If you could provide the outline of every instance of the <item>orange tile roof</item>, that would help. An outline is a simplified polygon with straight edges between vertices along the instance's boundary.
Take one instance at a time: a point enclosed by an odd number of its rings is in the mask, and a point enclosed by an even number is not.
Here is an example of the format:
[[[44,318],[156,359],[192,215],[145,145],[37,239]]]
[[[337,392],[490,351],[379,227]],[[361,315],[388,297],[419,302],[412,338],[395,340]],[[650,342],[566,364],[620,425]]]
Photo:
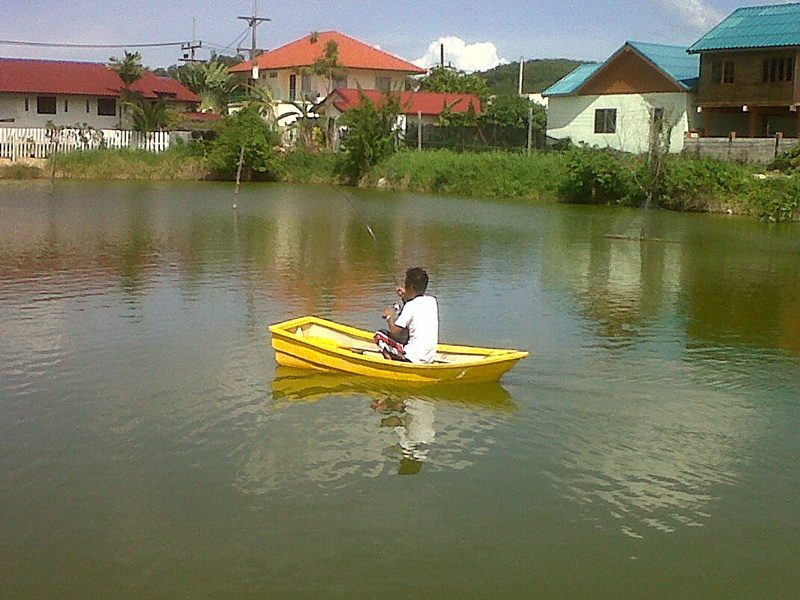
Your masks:
[[[415,115],[419,113],[429,116],[439,116],[447,106],[454,113],[467,112],[471,104],[477,116],[481,113],[481,102],[478,96],[470,94],[440,93],[433,92],[400,92],[401,113]],[[384,93],[376,90],[348,89],[334,89],[323,103],[331,102],[341,113],[361,104],[360,92],[364,94],[372,103],[379,103]]]
[[[48,60],[0,58],[0,92],[17,93],[114,97],[119,97],[123,84],[118,75],[105,64]],[[132,85],[132,89],[147,98],[152,99],[165,96],[173,100],[185,102],[199,102],[199,98],[179,82],[169,78],[161,78],[148,71],[144,76]]]
[[[324,57],[325,45],[332,40],[338,44],[338,60],[342,67],[356,69],[369,69],[405,72],[411,74],[424,74],[426,70],[404,60],[336,31],[329,31],[310,35],[256,57],[256,63],[259,69],[282,69],[296,67],[308,67]],[[251,61],[247,61],[231,68],[232,72],[243,72],[250,71],[252,67]],[[311,43],[315,36],[317,41]]]

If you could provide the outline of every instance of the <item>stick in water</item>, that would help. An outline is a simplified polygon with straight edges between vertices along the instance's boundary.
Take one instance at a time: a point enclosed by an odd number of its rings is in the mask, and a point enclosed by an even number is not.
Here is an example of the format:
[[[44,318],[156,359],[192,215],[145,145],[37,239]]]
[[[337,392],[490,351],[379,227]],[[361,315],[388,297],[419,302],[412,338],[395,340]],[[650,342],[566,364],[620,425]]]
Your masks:
[[[244,144],[242,144],[239,157],[237,172],[236,177],[236,181],[234,197],[233,209],[237,208],[237,200],[239,192],[241,173],[243,164],[244,152]]]

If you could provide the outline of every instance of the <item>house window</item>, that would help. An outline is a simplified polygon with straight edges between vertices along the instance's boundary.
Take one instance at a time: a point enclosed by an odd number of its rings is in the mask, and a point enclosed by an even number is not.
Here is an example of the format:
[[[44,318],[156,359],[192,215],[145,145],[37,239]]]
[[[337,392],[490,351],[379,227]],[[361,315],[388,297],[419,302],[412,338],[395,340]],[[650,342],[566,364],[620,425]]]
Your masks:
[[[89,114],[90,112],[90,101],[88,100],[86,100],[86,113]]]
[[[289,78],[289,101],[295,101],[297,98],[297,76],[293,73]]]
[[[65,99],[64,102],[64,111],[66,114],[69,110],[69,103],[68,99]]]
[[[711,76],[712,82],[716,84],[725,83],[734,83],[735,75],[735,63],[731,60],[722,61],[718,60],[712,62]]]
[[[26,98],[24,98],[24,109],[27,113],[29,110],[29,100],[26,96]]]
[[[767,83],[780,82],[784,81],[791,82],[794,74],[795,62],[793,57],[773,58],[763,59],[762,64],[762,82]]]
[[[595,109],[595,123],[594,132],[600,134],[611,134],[616,133],[617,109]]]
[[[333,80],[333,89],[347,89],[348,85],[347,75],[334,75]]]
[[[391,91],[391,77],[383,76],[376,77],[375,89],[378,90],[387,92]]]
[[[269,78],[272,79],[278,78],[278,72],[276,72],[272,71],[274,72],[269,72]]]
[[[116,116],[116,98],[98,98],[97,103],[97,112],[98,116]]]
[[[735,68],[735,64],[733,60],[729,60],[724,62],[723,67],[723,83],[734,83]]]
[[[312,89],[311,78],[311,74],[303,74],[301,82],[301,91],[303,99],[309,100],[309,99],[313,100],[316,96]]]
[[[37,114],[56,114],[56,97],[50,96],[37,96]]]

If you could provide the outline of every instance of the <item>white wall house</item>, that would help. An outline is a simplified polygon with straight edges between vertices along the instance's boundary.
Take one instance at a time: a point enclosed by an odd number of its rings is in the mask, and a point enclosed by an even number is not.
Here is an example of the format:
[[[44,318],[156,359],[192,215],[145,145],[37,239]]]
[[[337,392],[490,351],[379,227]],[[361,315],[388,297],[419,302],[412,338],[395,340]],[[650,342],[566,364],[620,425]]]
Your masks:
[[[232,67],[231,71],[250,81],[269,86],[276,104],[275,111],[276,116],[287,114],[300,115],[299,111],[293,102],[312,106],[320,102],[334,89],[353,89],[395,91],[403,91],[408,76],[424,74],[426,71],[404,60],[336,31],[327,31],[310,35],[258,56],[254,61],[248,61]],[[336,48],[335,66],[323,74],[314,73],[313,66],[326,57],[326,49],[329,45]],[[298,117],[293,117],[281,119],[280,125],[288,125]]]
[[[607,147],[634,153],[647,152],[657,132],[669,133],[669,151],[678,153],[683,149],[685,136],[697,128],[699,120],[696,109],[695,90],[699,73],[699,61],[680,47],[628,42],[604,63],[583,65],[543,92],[549,99],[547,123],[547,133],[549,137],[600,147]]]
[[[690,130],[689,115],[697,113],[689,95],[684,93],[655,93],[651,94],[620,94],[553,97],[548,108],[547,135],[560,139],[569,138],[575,143],[581,142],[591,146],[608,147],[634,153],[643,153],[648,151],[654,124],[660,117],[670,130],[669,152],[680,152],[683,148],[686,132]]]
[[[55,125],[72,126],[85,124],[96,129],[111,129],[126,125],[120,99],[123,83],[117,74],[102,63],[89,63],[62,61],[0,58],[0,127],[22,128],[43,127],[50,121]],[[200,99],[177,81],[159,77],[149,72],[132,85],[132,90],[148,100],[167,99],[172,107],[180,112],[193,111]]]

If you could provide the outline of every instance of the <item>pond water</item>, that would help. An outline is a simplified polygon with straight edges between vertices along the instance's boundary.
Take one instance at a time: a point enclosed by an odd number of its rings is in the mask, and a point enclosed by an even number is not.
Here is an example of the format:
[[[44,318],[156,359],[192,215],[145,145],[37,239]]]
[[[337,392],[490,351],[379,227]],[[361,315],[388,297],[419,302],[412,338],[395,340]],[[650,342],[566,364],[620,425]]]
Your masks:
[[[800,585],[800,225],[763,225],[743,218],[545,204],[536,205],[287,185],[244,185],[235,203],[231,184],[57,183],[6,182],[0,187],[0,596],[9,598],[352,597],[504,598],[792,597]],[[372,330],[381,326],[382,309],[395,300],[393,279],[415,264],[426,267],[440,304],[442,341],[529,350],[531,354],[497,383],[421,389],[276,368],[268,325],[309,313]],[[636,234],[645,222],[648,242],[610,236]]]

